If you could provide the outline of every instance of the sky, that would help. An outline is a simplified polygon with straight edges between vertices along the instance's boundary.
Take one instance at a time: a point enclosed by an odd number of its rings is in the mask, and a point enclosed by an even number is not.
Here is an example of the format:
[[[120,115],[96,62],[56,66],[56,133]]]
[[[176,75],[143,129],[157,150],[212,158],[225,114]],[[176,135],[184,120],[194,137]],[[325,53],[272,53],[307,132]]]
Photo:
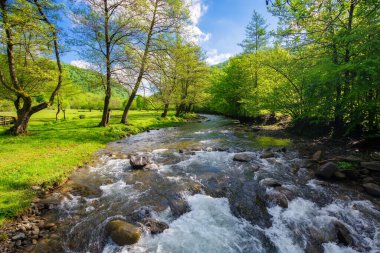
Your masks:
[[[206,53],[207,57],[207,62],[211,65],[222,62],[228,59],[228,58],[241,52],[242,48],[238,45],[245,37],[245,29],[251,18],[254,9],[266,19],[269,26],[269,30],[275,28],[278,20],[267,11],[265,0],[193,0],[193,4],[200,5],[202,10],[198,25],[200,29],[206,36],[199,43]]]
[[[187,31],[191,34],[192,40],[202,47],[206,55],[206,60],[209,65],[217,64],[225,61],[232,56],[241,52],[242,50],[238,43],[242,42],[245,36],[245,28],[250,20],[254,9],[266,19],[270,29],[275,29],[278,20],[269,13],[268,13],[265,0],[186,0],[191,5],[190,10],[190,14],[191,24],[187,27]],[[63,57],[63,61],[81,67],[86,67],[86,62],[82,61],[76,53],[70,52]]]

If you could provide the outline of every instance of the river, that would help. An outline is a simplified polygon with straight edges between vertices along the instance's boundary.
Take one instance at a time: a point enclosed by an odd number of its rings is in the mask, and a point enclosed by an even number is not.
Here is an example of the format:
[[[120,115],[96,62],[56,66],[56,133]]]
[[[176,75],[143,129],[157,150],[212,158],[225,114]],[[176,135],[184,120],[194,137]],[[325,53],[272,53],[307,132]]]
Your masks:
[[[47,216],[60,225],[57,231],[59,246],[56,252],[95,252],[110,253],[143,252],[285,252],[289,253],[308,252],[346,253],[355,252],[380,252],[380,207],[368,200],[355,188],[316,179],[306,167],[306,161],[292,145],[291,140],[266,137],[257,137],[255,133],[244,130],[232,120],[217,116],[208,116],[206,121],[185,124],[179,127],[150,131],[109,144],[105,150],[99,152],[99,161],[94,165],[74,173],[63,190],[52,195],[48,201],[55,204]],[[137,244],[131,246],[119,247],[106,236],[104,229],[107,223],[115,218],[129,220],[132,214],[143,208],[149,209],[154,219],[166,222],[170,227],[162,233],[154,236],[146,230]],[[128,155],[147,155],[159,167],[155,170],[141,171],[131,170]],[[174,215],[168,204],[172,198],[185,199],[191,210],[181,215]],[[245,152],[250,158],[249,162],[234,161],[235,153]],[[270,149],[274,157],[261,158]],[[268,179],[272,180],[272,187],[267,186]],[[44,245],[39,245],[42,253]]]

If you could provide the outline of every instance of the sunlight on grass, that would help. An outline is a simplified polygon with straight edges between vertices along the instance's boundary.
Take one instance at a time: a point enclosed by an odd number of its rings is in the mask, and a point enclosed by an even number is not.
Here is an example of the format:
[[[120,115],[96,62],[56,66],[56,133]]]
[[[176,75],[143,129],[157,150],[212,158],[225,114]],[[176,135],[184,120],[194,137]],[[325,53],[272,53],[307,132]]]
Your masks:
[[[291,144],[291,140],[289,139],[276,138],[264,136],[260,136],[262,137],[257,137],[256,140],[259,146],[264,147],[271,147],[288,146]]]
[[[55,111],[46,110],[38,113],[33,116],[30,123],[29,135],[13,137],[5,134],[6,127],[0,127],[0,224],[7,218],[13,217],[21,212],[30,202],[35,195],[31,189],[32,185],[48,186],[60,183],[78,166],[91,159],[94,152],[104,147],[108,142],[122,138],[128,134],[141,132],[148,129],[178,125],[181,119],[171,116],[164,120],[159,117],[161,112],[145,111],[131,111],[128,126],[119,123],[122,111],[112,111],[111,126],[106,128],[97,127],[101,117],[101,111],[90,111],[67,110],[66,115],[66,120],[55,121]],[[0,113],[4,115],[15,115],[11,113]],[[85,115],[83,119],[79,119],[79,115]]]

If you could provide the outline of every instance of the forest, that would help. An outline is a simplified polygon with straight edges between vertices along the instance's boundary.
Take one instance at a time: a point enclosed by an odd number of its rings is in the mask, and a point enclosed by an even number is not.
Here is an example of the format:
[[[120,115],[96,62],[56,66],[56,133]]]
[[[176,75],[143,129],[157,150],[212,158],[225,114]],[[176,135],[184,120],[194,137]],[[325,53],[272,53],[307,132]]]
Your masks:
[[[162,109],[164,118],[169,110],[176,110],[177,116],[193,111],[213,112],[241,119],[254,118],[262,114],[282,114],[291,117],[292,126],[301,128],[324,129],[324,133],[336,136],[372,134],[378,133],[380,121],[379,74],[379,4],[377,0],[327,1],[275,1],[268,4],[268,10],[279,19],[278,29],[269,31],[266,20],[255,10],[246,29],[246,39],[240,43],[244,53],[233,57],[223,64],[208,66],[201,48],[189,40],[185,32],[180,32],[189,22],[187,1],[134,1],[122,0],[109,3],[89,0],[79,4],[72,3],[66,18],[61,16],[65,4],[46,1],[2,1],[1,78],[0,108],[17,112],[17,120],[9,133],[21,134],[26,132],[29,119],[36,112],[51,107],[91,109],[101,109],[103,113],[100,126],[108,125],[107,116],[109,109],[124,109],[121,123],[127,123],[128,110],[137,108],[134,99],[138,97],[140,109]],[[81,57],[92,65],[89,70],[79,69],[60,62],[61,55],[70,47],[79,48]],[[69,18],[74,27],[68,32],[58,26],[61,21]],[[148,91],[148,95],[140,96],[141,90]],[[70,31],[70,36],[64,37]]]

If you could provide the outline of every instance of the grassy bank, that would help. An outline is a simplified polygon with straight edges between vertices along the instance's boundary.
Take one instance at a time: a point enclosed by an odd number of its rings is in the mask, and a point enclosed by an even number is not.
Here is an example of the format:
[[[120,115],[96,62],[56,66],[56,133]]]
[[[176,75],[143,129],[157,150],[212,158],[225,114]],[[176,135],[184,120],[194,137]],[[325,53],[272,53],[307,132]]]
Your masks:
[[[66,110],[66,120],[55,121],[55,111],[45,110],[33,116],[30,123],[29,134],[25,136],[12,137],[5,134],[6,127],[0,126],[0,225],[7,219],[15,216],[24,210],[35,196],[31,187],[37,185],[45,187],[62,182],[76,167],[91,159],[93,153],[102,148],[109,142],[120,138],[130,133],[134,134],[152,128],[157,128],[177,125],[180,120],[172,116],[165,120],[160,119],[160,112],[144,111],[131,111],[129,119],[130,125],[126,126],[119,123],[122,111],[112,111],[111,126],[106,128],[97,127],[101,117],[101,111],[88,112],[73,110]],[[10,113],[0,113],[0,115],[13,115]]]

